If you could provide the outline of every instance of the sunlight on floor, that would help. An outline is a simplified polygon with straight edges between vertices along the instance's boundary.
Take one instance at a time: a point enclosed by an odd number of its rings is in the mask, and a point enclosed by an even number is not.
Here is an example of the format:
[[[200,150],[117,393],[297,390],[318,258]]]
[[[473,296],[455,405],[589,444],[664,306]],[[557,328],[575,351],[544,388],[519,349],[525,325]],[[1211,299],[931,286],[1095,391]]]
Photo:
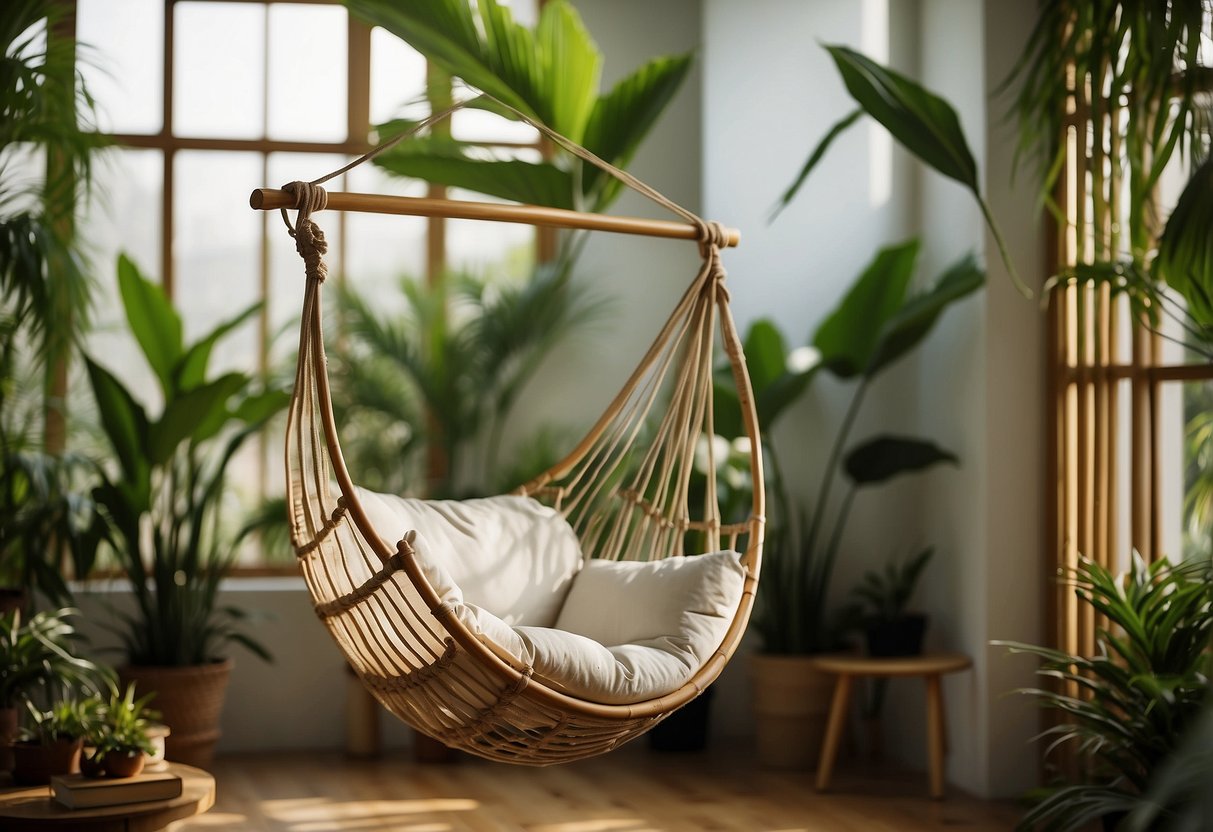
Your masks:
[[[453,826],[433,817],[418,817],[443,813],[475,811],[481,805],[478,801],[466,799],[425,799],[334,801],[324,798],[305,798],[301,799],[276,799],[261,801],[261,810],[265,816],[293,832],[326,832],[330,830],[359,830],[398,829],[413,832],[449,832]]]
[[[248,819],[244,814],[216,812],[212,812],[190,819],[189,825],[190,829],[210,827],[225,829],[237,829],[248,823]]]
[[[637,818],[611,818],[564,822],[533,827],[533,832],[615,832],[619,830],[627,830],[627,832],[645,832],[640,828],[647,822]]]

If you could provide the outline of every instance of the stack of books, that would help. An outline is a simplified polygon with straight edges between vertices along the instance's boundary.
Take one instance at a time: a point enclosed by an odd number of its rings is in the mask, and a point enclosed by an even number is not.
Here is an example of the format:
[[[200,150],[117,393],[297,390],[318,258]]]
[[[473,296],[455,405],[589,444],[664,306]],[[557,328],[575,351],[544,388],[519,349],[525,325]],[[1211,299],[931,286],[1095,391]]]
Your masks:
[[[169,800],[182,795],[182,781],[179,776],[168,772],[150,772],[127,778],[87,778],[79,774],[51,777],[51,788],[53,800],[70,809],[83,809],[150,801]]]

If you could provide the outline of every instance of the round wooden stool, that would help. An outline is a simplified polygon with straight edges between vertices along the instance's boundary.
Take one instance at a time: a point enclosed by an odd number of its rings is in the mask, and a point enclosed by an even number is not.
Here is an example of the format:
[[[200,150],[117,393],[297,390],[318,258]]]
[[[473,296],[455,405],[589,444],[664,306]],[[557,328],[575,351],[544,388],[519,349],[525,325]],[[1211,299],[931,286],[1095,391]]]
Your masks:
[[[819,791],[827,790],[847,716],[853,678],[923,677],[926,685],[927,730],[929,754],[930,796],[937,799],[944,797],[944,758],[947,748],[947,741],[941,678],[945,674],[962,671],[971,667],[971,659],[965,655],[950,653],[885,658],[850,655],[830,655],[815,657],[814,664],[820,670],[837,676],[827,730],[818,765],[816,787]]]

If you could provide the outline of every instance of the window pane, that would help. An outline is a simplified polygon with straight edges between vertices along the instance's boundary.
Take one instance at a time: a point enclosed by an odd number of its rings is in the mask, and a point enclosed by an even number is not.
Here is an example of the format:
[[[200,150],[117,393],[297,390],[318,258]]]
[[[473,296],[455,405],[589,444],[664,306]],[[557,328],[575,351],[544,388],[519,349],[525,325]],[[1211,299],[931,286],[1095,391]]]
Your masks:
[[[496,279],[515,280],[528,276],[535,266],[536,227],[523,224],[451,219],[447,224],[446,258],[450,270],[467,272]],[[501,201],[484,195],[457,189],[449,189],[450,199],[497,202]]]
[[[174,259],[175,263],[174,302],[182,314],[186,340],[193,341],[262,298],[260,252],[262,229],[262,214],[247,207],[248,193],[264,178],[261,154],[241,152],[182,151],[176,154],[174,172]],[[212,355],[211,373],[232,369],[256,373],[260,368],[260,334],[256,317],[219,342]]]
[[[266,8],[258,3],[180,2],[174,5],[174,97],[173,132],[183,136],[217,138],[261,138],[265,129],[264,74]]]
[[[117,285],[117,258],[120,251],[130,257],[143,275],[154,282],[160,283],[163,169],[163,158],[160,150],[112,149],[98,159],[94,167],[95,185],[93,196],[80,215],[77,227],[88,254],[92,273],[97,279],[94,313],[94,328],[88,337],[90,352],[120,377],[140,402],[158,414],[161,403],[159,384],[128,329]]]
[[[133,134],[154,134],[160,131],[163,123],[162,104],[163,86],[163,17],[165,4],[159,0],[77,0],[77,38],[81,45],[79,67],[88,88],[97,102],[98,126],[102,131]]]
[[[398,280],[406,276],[415,279],[425,279],[427,219],[419,217],[348,213],[346,217],[346,248],[343,274],[354,287],[372,297],[381,298],[388,309],[397,310],[404,308]],[[426,184],[388,175],[370,164],[365,164],[349,172],[347,180],[350,191],[420,197],[426,194]]]
[[[463,109],[451,115],[451,133],[454,138],[466,141],[487,142],[501,141],[533,144],[539,141],[539,132],[523,122],[511,120],[495,114],[475,109]],[[456,94],[461,101],[470,96],[467,88],[461,88]]]
[[[31,143],[14,143],[5,146],[0,153],[0,215],[7,216],[23,212],[34,211],[38,208],[41,190],[45,184],[46,164],[46,153],[44,148]]]
[[[371,41],[371,65],[370,116],[373,124],[382,123],[400,115],[403,105],[417,102],[424,97],[426,84],[426,63],[424,58],[414,49],[391,33],[377,27],[372,30]]]
[[[275,4],[269,7],[269,57],[268,70],[269,90],[268,133],[271,138],[312,141],[343,141],[347,134],[347,12],[339,6]]]

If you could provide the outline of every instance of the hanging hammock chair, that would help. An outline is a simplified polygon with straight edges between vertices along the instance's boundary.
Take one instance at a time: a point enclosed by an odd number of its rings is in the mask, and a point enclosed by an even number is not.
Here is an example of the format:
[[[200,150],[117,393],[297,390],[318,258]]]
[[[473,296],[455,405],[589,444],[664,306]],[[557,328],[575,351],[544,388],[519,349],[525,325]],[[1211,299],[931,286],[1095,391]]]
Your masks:
[[[253,208],[299,210],[291,232],[307,275],[296,378],[287,425],[287,492],[292,540],[317,613],[366,687],[387,709],[421,733],[478,756],[520,764],[548,765],[604,753],[640,734],[698,695],[718,676],[740,641],[750,615],[760,567],[764,525],[764,494],[758,425],[740,342],[730,313],[719,249],[736,243],[737,233],[700,219],[626,173],[515,111],[557,144],[674,213],[680,221],[644,220],[525,206],[324,192],[319,185],[388,146],[316,181],[253,191]],[[703,264],[633,373],[585,438],[556,466],[506,497],[460,502],[405,500],[356,488],[344,461],[333,412],[322,331],[322,285],[326,276],[324,235],[312,217],[323,208],[495,220],[677,237],[697,242]],[[747,436],[753,503],[741,522],[722,522],[715,475],[708,474],[693,488],[696,452],[709,473],[720,459],[714,436],[713,364],[718,327]],[[415,133],[456,110],[459,105],[416,126]]]

